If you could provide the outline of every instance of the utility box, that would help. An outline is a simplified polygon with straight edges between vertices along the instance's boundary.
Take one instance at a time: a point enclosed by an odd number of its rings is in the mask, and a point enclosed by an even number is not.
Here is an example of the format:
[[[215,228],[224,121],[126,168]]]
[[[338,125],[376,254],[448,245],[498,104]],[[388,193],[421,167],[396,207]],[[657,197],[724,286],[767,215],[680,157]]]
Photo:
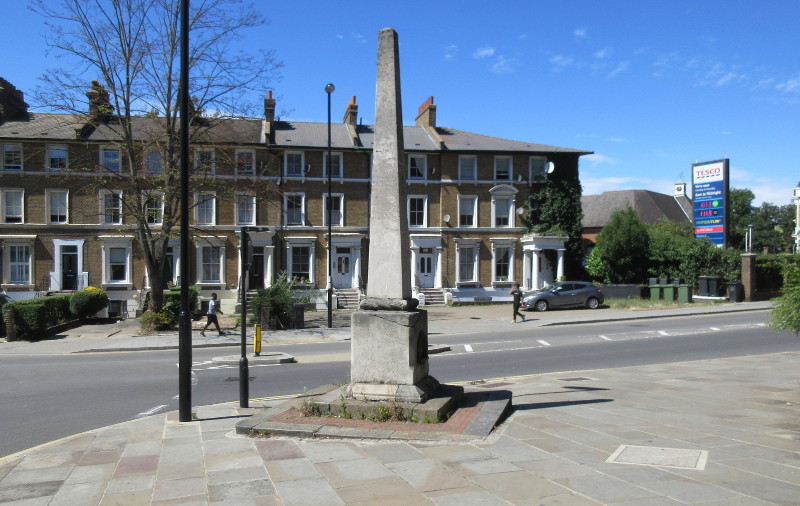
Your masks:
[[[304,329],[304,320],[305,304],[301,303],[296,303],[293,307],[292,319],[293,323],[293,328],[298,329]]]

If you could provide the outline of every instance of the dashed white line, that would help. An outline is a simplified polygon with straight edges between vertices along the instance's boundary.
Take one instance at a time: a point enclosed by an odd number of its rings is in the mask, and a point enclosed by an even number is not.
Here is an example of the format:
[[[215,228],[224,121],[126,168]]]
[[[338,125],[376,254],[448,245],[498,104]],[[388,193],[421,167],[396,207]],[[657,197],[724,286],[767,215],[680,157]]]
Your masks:
[[[464,347],[465,351],[468,352],[472,352],[474,351],[471,345],[467,344],[465,344]]]
[[[538,342],[544,346],[551,346],[551,344],[546,341],[542,340],[538,340]]]
[[[144,411],[136,415],[134,418],[141,418],[147,416],[149,416],[155,414],[163,409],[167,407],[167,405],[161,405],[152,408],[146,411]]]
[[[720,329],[721,328],[715,327],[709,327],[710,330],[719,331]]]
[[[658,330],[658,334],[662,335],[663,336],[667,336],[669,335],[668,332],[660,330],[659,332]]]
[[[604,335],[599,335],[600,338],[607,341],[611,341],[613,340]]]

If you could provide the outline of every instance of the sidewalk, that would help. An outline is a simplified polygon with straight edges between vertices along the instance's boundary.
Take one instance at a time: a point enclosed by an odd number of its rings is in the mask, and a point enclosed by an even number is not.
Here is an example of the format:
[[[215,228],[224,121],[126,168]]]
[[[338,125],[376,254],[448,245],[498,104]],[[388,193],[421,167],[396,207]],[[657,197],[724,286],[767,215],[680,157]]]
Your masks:
[[[397,440],[250,438],[236,435],[235,424],[264,408],[240,409],[234,404],[195,407],[196,421],[181,423],[173,411],[83,433],[0,459],[0,503],[21,504],[301,504],[438,504],[443,505],[542,504],[612,504],[623,505],[700,504],[800,504],[800,397],[796,372],[800,351],[776,354],[613,369],[519,376],[464,387],[474,391],[508,390],[513,392],[514,413],[489,437],[466,440],[443,435],[427,440]],[[448,328],[466,329],[487,323],[491,312],[482,310],[460,314],[442,312]],[[554,316],[547,324],[564,323],[565,316]],[[760,308],[736,303],[736,310]],[[570,312],[597,316],[603,311]]]

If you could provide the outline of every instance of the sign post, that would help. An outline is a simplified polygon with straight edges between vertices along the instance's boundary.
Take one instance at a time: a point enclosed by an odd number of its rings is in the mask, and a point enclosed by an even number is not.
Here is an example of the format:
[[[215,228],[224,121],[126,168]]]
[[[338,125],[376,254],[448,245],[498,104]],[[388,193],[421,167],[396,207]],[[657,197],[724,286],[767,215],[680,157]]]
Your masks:
[[[705,238],[719,247],[726,247],[727,243],[729,179],[729,159],[723,159],[715,161],[692,164],[693,202],[693,222],[695,239]]]

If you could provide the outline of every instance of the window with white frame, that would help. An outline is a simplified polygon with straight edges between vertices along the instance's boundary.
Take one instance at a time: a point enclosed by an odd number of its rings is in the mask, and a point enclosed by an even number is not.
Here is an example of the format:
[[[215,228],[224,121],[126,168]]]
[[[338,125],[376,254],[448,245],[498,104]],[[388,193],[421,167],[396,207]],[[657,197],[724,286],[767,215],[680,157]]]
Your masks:
[[[213,175],[215,172],[215,151],[212,149],[199,149],[195,151],[195,156],[194,160],[195,164],[195,172],[205,174]]]
[[[546,166],[548,158],[539,156],[531,156],[529,159],[529,181],[534,182],[543,182],[547,180]]]
[[[157,151],[150,151],[145,156],[145,168],[147,173],[154,174],[161,174],[163,170],[161,153]]]
[[[474,181],[477,177],[477,157],[473,155],[460,155],[458,161],[459,165],[459,169],[458,179],[464,181]]]
[[[236,175],[246,175],[248,176],[255,175],[255,150],[236,150],[235,157]]]
[[[325,153],[324,160],[324,176],[327,177],[328,175],[328,169],[330,166],[330,176],[333,178],[339,178],[343,177],[343,158],[342,153],[332,152],[329,160],[327,153]]]
[[[132,261],[132,249],[130,236],[101,236],[102,244],[103,272],[103,284],[108,285],[115,285],[130,284],[132,281],[132,273],[131,269]]]
[[[163,223],[164,205],[164,196],[160,193],[151,193],[144,196],[144,208],[146,220],[148,224],[159,225]]]
[[[427,196],[417,196],[413,195],[408,197],[408,227],[427,227]]]
[[[23,223],[24,209],[24,191],[21,189],[2,189],[2,208],[3,214],[2,219],[3,223]]]
[[[121,169],[121,158],[119,149],[111,148],[104,148],[100,150],[100,163],[104,170],[113,173],[120,173]]]
[[[22,146],[19,144],[5,144],[3,147],[3,157],[2,170],[13,171],[21,171],[23,167],[22,160]]]
[[[8,244],[6,248],[8,252],[8,275],[7,282],[11,284],[32,284],[32,278],[31,274],[32,266],[32,248],[30,244]]]
[[[462,195],[458,197],[459,227],[477,227],[478,223],[477,216],[477,196]]]
[[[492,198],[492,205],[493,227],[504,228],[513,227],[513,206],[514,200],[510,197],[502,197],[496,196]]]
[[[56,171],[59,170],[65,170],[68,166],[68,154],[67,147],[63,145],[52,145],[47,147],[47,155],[46,166],[48,170]]]
[[[294,194],[286,194],[284,198],[285,214],[285,225],[299,225],[301,226],[305,224],[304,199],[304,194],[300,193]]]
[[[408,179],[427,179],[427,159],[426,155],[408,155]]]
[[[310,238],[287,238],[287,272],[290,279],[295,279],[300,283],[309,284],[313,283],[314,277],[314,268],[315,256],[314,239]]]
[[[106,224],[122,224],[122,191],[101,191],[100,197],[101,211],[101,223]]]
[[[478,264],[479,244],[476,242],[460,243],[457,245],[458,265],[458,270],[457,283],[478,283]]]
[[[514,249],[512,244],[495,244],[493,247],[493,282],[508,282],[512,281],[513,275],[513,257]]]
[[[506,181],[512,180],[513,174],[513,162],[511,156],[496,156],[494,159],[494,166],[495,180]]]
[[[47,210],[47,222],[50,223],[61,224],[68,223],[68,190],[54,190],[46,190]]]
[[[255,225],[256,219],[256,201],[255,196],[244,194],[237,194],[235,203],[236,223],[238,225]]]
[[[284,156],[284,169],[286,177],[301,177],[305,174],[304,167],[304,152],[287,152]]]
[[[324,222],[326,227],[330,221],[331,226],[344,226],[343,213],[344,208],[343,203],[344,198],[343,194],[332,194],[330,204],[330,216],[328,212],[328,195],[323,193],[323,214],[325,217]]]
[[[195,208],[195,221],[197,225],[215,225],[215,195],[212,193],[198,193],[195,198],[196,203]]]
[[[200,263],[200,283],[222,283],[222,271],[224,248],[220,246],[212,245],[203,245],[199,247]]]

